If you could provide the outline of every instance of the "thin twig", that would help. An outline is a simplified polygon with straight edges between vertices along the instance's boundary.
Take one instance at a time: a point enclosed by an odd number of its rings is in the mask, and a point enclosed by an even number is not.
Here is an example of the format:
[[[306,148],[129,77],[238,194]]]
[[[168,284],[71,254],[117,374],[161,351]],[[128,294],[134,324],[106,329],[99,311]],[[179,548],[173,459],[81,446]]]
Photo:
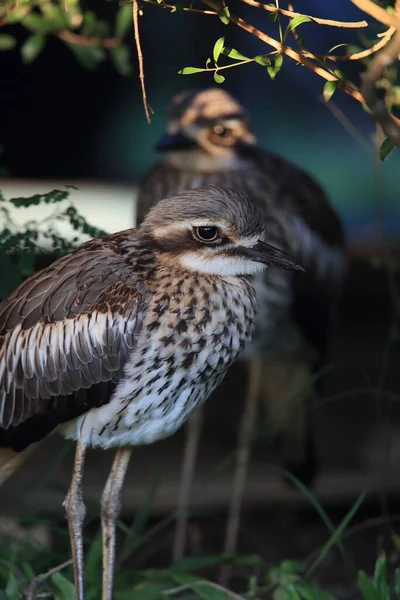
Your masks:
[[[395,28],[396,29],[400,29],[400,19],[396,16],[388,12],[383,8],[379,6],[370,0],[351,0],[352,3],[364,12],[375,18],[378,21],[382,23]]]
[[[96,47],[113,48],[119,45],[121,39],[117,38],[111,38],[89,37],[69,31],[65,30],[57,33],[57,37],[63,41],[69,43],[76,45],[88,47]]]
[[[368,57],[382,48],[389,42],[393,35],[396,30],[394,27],[391,27],[382,34],[382,39],[375,44],[371,47],[357,53],[351,55],[346,58],[349,60],[359,60]]]
[[[368,152],[372,152],[374,148],[373,145],[366,140],[364,138],[359,132],[359,131],[348,118],[332,100],[328,102],[325,101],[322,96],[319,99],[332,113],[334,116],[347,132],[362,148]]]
[[[189,7],[179,7],[179,11],[183,11],[203,14],[216,16],[218,12],[206,10],[196,9]],[[177,5],[168,4],[164,2],[159,2],[156,0],[143,0],[143,2],[157,6],[161,8],[170,9],[177,9]]]
[[[392,39],[371,61],[366,71],[362,76],[361,92],[364,98],[365,103],[371,112],[371,115],[380,126],[386,135],[396,146],[400,147],[400,124],[394,118],[388,110],[385,100],[377,97],[377,83],[386,69],[392,65],[397,60],[400,53],[400,21],[395,15],[391,15],[398,21],[398,26],[395,34]],[[396,0],[395,7],[395,13],[400,13],[400,0]]]
[[[339,21],[327,19],[318,18],[313,16],[295,12],[291,10],[287,10],[262,3],[255,0],[243,0],[241,1],[251,6],[265,10],[272,13],[278,13],[284,16],[292,18],[300,16],[309,18],[313,22],[324,25],[343,28],[363,28],[369,26],[366,20],[354,22]]]
[[[54,574],[60,571],[69,566],[73,563],[73,559],[70,559],[60,564],[44,573],[37,576],[31,581],[29,586],[27,590],[23,592],[27,600],[34,600],[35,596],[34,593],[37,586],[42,582],[50,577]]]
[[[250,361],[245,402],[239,426],[239,431],[235,469],[225,535],[224,549],[223,553],[228,555],[236,553],[239,530],[241,511],[249,466],[257,408],[262,379],[262,362],[257,358]],[[221,567],[219,578],[220,585],[228,586],[232,572],[232,565],[226,564]]]
[[[143,103],[147,121],[150,125],[151,122],[150,111],[153,115],[153,112],[148,102],[145,84],[144,69],[143,57],[140,40],[139,25],[138,19],[139,17],[139,9],[138,0],[133,0],[132,8],[133,12],[133,16],[134,34],[138,58],[139,70],[139,75],[141,86]]]
[[[177,562],[182,559],[184,555],[187,532],[187,527],[189,516],[189,506],[193,485],[194,474],[196,465],[196,461],[203,425],[204,409],[200,408],[191,415],[185,428],[185,441],[184,452],[178,497],[178,504],[179,510],[177,519],[173,547],[172,558],[173,562]]]
[[[235,15],[231,13],[229,19],[235,24],[260,40],[276,49],[277,52],[287,55],[327,81],[333,81],[337,82],[339,87],[349,95],[361,103],[365,102],[359,90],[353,84],[342,81],[339,77],[330,71],[319,66],[310,61],[299,52],[281,43]],[[218,4],[213,0],[202,0],[202,2],[214,10],[218,10]]]

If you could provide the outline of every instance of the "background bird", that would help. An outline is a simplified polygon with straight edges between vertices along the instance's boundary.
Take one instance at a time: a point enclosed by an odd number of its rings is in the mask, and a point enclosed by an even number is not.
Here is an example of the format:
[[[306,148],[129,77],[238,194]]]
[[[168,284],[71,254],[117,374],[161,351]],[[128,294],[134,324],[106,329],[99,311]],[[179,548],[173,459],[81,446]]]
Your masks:
[[[123,482],[133,445],[148,444],[173,434],[216,387],[251,336],[255,318],[256,296],[248,275],[275,264],[287,269],[300,268],[287,254],[265,243],[265,224],[262,214],[246,197],[233,191],[210,188],[183,193],[158,204],[149,214],[140,227],[89,241],[73,252],[26,280],[0,306],[0,446],[21,453],[56,429],[66,437],[77,441],[73,476],[65,502],[74,561],[74,574],[78,600],[84,599],[82,526],[85,514],[81,491],[86,447],[118,448],[101,500],[101,514],[103,534],[103,600],[110,600],[112,596],[116,525]]]
[[[276,244],[292,253],[306,269],[306,275],[300,278],[273,268],[255,278],[260,308],[253,344],[245,357],[249,362],[249,379],[244,411],[239,431],[237,463],[224,550],[229,554],[235,550],[240,508],[249,456],[249,444],[256,412],[256,401],[260,398],[267,411],[272,438],[285,466],[306,483],[310,483],[314,476],[316,465],[313,436],[305,413],[306,403],[314,393],[309,383],[313,373],[319,370],[326,360],[331,310],[336,303],[344,272],[344,236],[341,223],[320,186],[305,172],[290,162],[259,148],[246,111],[234,98],[220,88],[186,91],[174,98],[167,111],[167,136],[159,142],[157,149],[165,155],[143,181],[138,196],[137,219],[140,224],[150,207],[160,199],[176,193],[183,188],[194,188],[206,185],[221,185],[245,192],[262,210],[266,225]],[[183,554],[188,503],[200,430],[200,413],[196,412],[188,423],[187,446],[183,463],[178,518],[174,549],[175,560]],[[284,407],[284,401],[292,398],[292,403]]]

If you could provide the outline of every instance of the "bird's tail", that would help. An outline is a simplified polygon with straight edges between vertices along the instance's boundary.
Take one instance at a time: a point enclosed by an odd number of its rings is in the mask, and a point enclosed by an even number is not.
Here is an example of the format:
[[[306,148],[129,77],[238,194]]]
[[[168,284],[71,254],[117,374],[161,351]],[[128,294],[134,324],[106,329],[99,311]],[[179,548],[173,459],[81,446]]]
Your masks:
[[[7,448],[0,448],[0,487],[4,484],[7,479],[16,471],[17,471],[31,453],[37,446],[39,444],[32,444],[20,452],[16,452],[11,449]]]

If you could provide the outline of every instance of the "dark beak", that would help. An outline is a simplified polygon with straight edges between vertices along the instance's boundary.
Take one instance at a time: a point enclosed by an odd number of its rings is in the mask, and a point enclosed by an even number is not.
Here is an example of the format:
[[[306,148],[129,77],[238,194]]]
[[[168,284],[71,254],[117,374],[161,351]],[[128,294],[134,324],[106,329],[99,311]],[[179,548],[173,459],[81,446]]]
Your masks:
[[[242,255],[248,256],[251,260],[271,266],[276,266],[285,270],[304,271],[303,267],[296,263],[290,255],[283,251],[260,240],[252,247],[243,247],[241,246],[237,248]]]
[[[195,144],[194,140],[190,139],[181,133],[175,133],[177,134],[170,135],[168,134],[159,141],[155,149],[159,152],[165,152],[171,150],[186,150],[192,148]]]

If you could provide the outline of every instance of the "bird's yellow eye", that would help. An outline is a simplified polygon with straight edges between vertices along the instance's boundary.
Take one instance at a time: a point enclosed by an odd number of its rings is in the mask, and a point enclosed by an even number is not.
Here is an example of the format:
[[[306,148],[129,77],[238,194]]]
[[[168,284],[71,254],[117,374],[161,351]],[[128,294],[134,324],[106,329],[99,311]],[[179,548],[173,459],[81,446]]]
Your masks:
[[[202,226],[194,228],[195,237],[199,240],[203,242],[212,242],[217,240],[219,236],[219,231],[217,227],[211,226]]]

